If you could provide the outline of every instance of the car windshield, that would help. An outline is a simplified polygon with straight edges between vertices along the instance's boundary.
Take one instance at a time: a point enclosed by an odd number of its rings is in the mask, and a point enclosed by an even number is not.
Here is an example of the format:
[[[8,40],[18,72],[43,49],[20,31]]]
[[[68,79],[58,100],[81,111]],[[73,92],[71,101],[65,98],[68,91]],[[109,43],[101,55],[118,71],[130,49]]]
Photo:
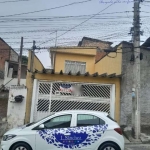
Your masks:
[[[50,115],[43,118],[35,122],[30,123],[25,126],[28,127],[37,123],[46,118],[55,114],[56,113],[51,113]]]

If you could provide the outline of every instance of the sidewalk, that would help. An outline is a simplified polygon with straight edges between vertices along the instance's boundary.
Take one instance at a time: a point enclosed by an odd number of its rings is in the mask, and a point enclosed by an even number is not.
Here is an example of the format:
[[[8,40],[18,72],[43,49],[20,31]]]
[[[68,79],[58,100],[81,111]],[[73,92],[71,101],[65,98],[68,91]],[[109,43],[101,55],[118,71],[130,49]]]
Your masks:
[[[150,144],[150,136],[147,135],[143,133],[141,133],[141,135],[140,139],[136,140],[138,139],[134,139],[130,137],[129,139],[131,140],[128,140],[124,135],[125,143],[126,144]]]
[[[129,126],[122,128],[123,134],[125,139],[125,143],[130,144],[130,143],[135,144],[133,143],[138,144],[150,144],[150,126],[147,125],[146,127],[146,125],[141,127],[141,131],[140,138],[138,139],[133,138],[133,133],[131,132],[133,132],[131,127]]]

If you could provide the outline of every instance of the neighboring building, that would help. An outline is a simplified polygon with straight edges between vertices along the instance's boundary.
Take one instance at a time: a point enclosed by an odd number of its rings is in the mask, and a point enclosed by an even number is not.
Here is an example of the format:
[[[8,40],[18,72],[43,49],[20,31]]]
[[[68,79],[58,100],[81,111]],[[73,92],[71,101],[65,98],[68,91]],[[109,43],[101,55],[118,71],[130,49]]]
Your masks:
[[[122,58],[122,70],[121,89],[121,124],[124,125],[129,125],[129,127],[132,123],[131,118],[132,120],[132,82],[134,77],[133,74],[133,68],[134,66],[132,60],[131,62],[131,57],[132,53],[133,45],[127,42],[123,42],[119,45],[122,45],[122,53],[123,51]],[[142,45],[141,49],[141,53],[143,53],[143,60],[141,60],[140,71],[141,77],[140,75],[141,81],[141,90],[139,91],[140,97],[140,104],[139,104],[141,108],[141,125],[150,125],[150,68],[149,70],[150,62],[150,38]],[[140,58],[140,53],[139,56]]]
[[[5,74],[4,78],[4,82],[3,85],[5,85],[5,89],[9,89],[11,85],[17,85],[18,80],[17,76],[18,78],[18,62],[10,61],[5,61],[5,67],[4,76]],[[22,85],[26,85],[26,81],[27,69],[27,65],[23,64],[21,66],[21,75],[20,84]]]
[[[18,62],[18,54],[4,41],[1,37],[0,40],[0,71],[4,71],[5,67],[5,61],[7,60],[11,61]]]
[[[46,70],[37,58],[36,56],[34,59],[34,73],[30,73],[30,68],[31,54],[29,53],[28,69],[29,71],[27,74],[27,97],[26,116],[25,123],[38,120],[48,115],[52,112],[71,109],[84,109],[102,111],[107,112],[120,123],[120,79],[121,75],[119,71],[115,72],[113,72],[113,66],[115,71],[117,70],[116,64],[112,58],[114,65],[111,66],[112,68],[110,72],[102,72],[99,66],[100,61],[95,64],[95,57],[97,53],[97,47],[54,47],[50,48],[52,64],[52,69]],[[118,70],[122,67],[118,66]],[[107,68],[107,66],[103,66],[103,67]]]
[[[18,62],[18,54],[4,41],[1,37],[0,40],[0,88],[4,83],[4,78],[5,74],[4,76],[5,70],[4,72],[5,68],[5,61],[11,61]]]
[[[111,44],[112,46],[112,42],[109,42],[100,40],[87,37],[83,37],[82,39],[83,40],[79,42],[78,46],[87,47],[94,47],[92,46],[97,47],[97,52],[95,58],[95,62],[99,61],[101,59],[105,56],[106,56],[106,53],[102,51],[105,49],[112,49]]]

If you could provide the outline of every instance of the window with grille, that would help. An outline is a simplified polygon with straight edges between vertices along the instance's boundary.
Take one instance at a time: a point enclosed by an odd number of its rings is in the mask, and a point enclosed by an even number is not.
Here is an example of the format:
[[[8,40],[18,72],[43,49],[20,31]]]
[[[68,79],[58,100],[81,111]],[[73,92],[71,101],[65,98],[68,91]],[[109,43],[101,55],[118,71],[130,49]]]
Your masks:
[[[72,71],[70,72],[74,74],[77,73],[79,70],[81,74],[84,74],[86,71],[86,62],[71,61],[70,61],[66,60],[65,63],[65,73],[70,73],[68,72]]]

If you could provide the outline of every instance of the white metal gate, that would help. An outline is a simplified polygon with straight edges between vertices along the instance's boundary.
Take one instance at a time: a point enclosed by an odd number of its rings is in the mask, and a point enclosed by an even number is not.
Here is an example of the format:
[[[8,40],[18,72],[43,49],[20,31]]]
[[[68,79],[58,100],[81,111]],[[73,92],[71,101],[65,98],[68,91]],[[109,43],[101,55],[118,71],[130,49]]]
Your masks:
[[[36,121],[51,114],[52,112],[56,112],[66,110],[93,110],[107,112],[113,117],[114,117],[114,95],[115,91],[113,89],[113,85],[106,84],[104,85],[98,84],[78,83],[74,83],[66,82],[68,83],[60,82],[47,82],[39,81],[38,83],[34,82],[34,88],[32,101],[31,120],[32,121]]]

